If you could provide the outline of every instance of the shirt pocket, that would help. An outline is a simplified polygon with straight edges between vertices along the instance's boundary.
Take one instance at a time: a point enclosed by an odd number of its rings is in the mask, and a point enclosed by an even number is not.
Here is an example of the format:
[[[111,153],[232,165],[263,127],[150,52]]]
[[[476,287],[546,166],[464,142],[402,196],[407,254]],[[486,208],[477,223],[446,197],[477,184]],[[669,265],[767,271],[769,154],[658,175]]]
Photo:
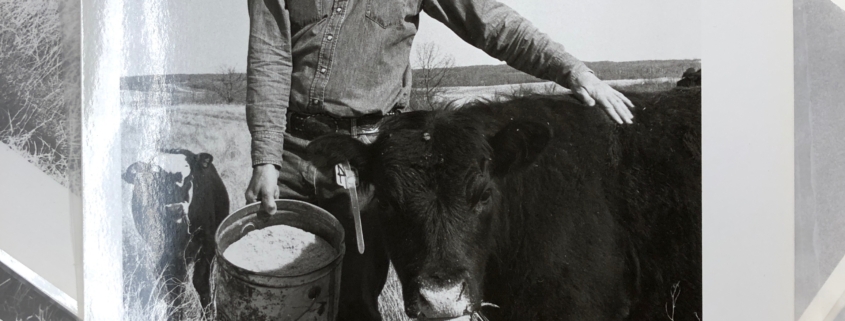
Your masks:
[[[331,4],[330,0],[286,0],[285,1],[293,30],[298,30],[308,25],[321,20],[327,16],[329,10],[331,10]]]
[[[366,17],[383,28],[387,28],[398,25],[404,20],[404,8],[405,6],[402,0],[367,0]]]

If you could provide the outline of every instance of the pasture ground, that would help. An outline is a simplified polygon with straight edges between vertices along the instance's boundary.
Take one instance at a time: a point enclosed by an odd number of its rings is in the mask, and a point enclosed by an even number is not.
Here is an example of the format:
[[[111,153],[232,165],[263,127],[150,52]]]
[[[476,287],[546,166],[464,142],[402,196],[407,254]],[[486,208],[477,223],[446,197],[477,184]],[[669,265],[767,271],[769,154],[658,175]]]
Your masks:
[[[128,106],[122,106],[122,169],[137,161],[150,158],[159,148],[186,148],[196,153],[207,152],[214,156],[213,162],[226,186],[230,199],[232,211],[245,205],[243,193],[251,178],[250,155],[250,137],[246,124],[244,105]],[[132,185],[124,183],[122,192],[124,208],[123,214],[125,299],[124,304],[127,314],[126,319],[134,321],[149,320],[164,320],[167,316],[167,303],[155,299],[162,288],[162,279],[148,270],[154,262],[154,254],[145,247],[133,224],[130,209]],[[395,272],[391,271],[391,279],[382,301],[386,304],[383,310],[387,321],[407,320],[403,311],[400,286],[395,276]],[[199,313],[198,296],[189,281],[185,286],[187,301],[182,310],[184,320],[208,320]]]
[[[195,153],[206,152],[214,156],[213,161],[228,191],[232,211],[245,205],[243,193],[251,177],[250,154],[250,137],[246,124],[244,105],[195,105],[151,106],[128,103],[122,106],[121,148],[122,169],[137,161],[148,159],[160,148],[182,148],[191,150]],[[155,255],[146,249],[133,224],[130,207],[132,186],[124,182],[122,191],[124,206],[123,216],[124,254],[124,305],[127,314],[125,320],[165,320],[167,303],[157,301],[155,294],[161,290],[161,278],[148,272]],[[444,94],[444,99],[462,102],[475,98],[490,98],[498,94],[519,94],[535,92],[566,94],[568,90],[550,83],[533,83],[479,87],[448,87]],[[390,276],[380,299],[380,308],[386,321],[409,320],[405,315],[401,295],[401,287],[391,267]],[[662,91],[674,87],[677,78],[662,78],[651,80],[630,80],[610,82],[615,88],[633,91]],[[197,295],[189,281],[185,286],[187,299],[183,311],[183,320],[207,320],[200,312]]]

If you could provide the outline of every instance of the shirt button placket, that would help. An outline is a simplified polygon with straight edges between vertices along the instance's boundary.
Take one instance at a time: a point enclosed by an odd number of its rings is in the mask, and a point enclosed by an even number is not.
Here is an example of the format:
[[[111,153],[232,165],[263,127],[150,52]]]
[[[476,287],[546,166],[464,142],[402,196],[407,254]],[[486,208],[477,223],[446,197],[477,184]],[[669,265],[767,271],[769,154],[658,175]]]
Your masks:
[[[335,10],[336,14],[330,16],[328,22],[328,27],[325,33],[323,47],[320,51],[317,67],[318,74],[314,81],[312,89],[312,104],[319,106],[320,103],[326,98],[322,96],[328,81],[328,66],[330,66],[332,61],[333,51],[335,45],[334,41],[336,41],[335,36],[339,30],[344,18],[344,6],[349,1],[341,0],[335,0]]]

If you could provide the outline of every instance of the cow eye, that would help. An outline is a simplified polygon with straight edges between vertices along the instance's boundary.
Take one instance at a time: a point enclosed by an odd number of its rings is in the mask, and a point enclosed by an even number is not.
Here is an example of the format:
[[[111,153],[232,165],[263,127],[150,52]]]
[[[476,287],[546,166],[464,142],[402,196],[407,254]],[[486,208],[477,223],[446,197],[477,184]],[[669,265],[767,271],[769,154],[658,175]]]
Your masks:
[[[479,201],[479,203],[484,204],[488,203],[490,201],[492,194],[491,190],[488,188],[489,189],[485,189],[480,196]]]

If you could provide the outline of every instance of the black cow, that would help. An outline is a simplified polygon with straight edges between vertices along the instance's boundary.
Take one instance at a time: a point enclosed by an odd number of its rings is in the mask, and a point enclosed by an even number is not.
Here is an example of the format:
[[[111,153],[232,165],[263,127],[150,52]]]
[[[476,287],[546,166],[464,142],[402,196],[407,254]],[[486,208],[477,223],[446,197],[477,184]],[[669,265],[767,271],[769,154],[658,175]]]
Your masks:
[[[412,318],[454,318],[478,312],[493,320],[669,320],[697,320],[701,315],[701,202],[700,89],[679,89],[657,94],[627,94],[636,105],[633,125],[616,125],[599,108],[588,108],[569,97],[529,97],[500,102],[479,103],[449,111],[403,113],[385,122],[376,141],[368,146],[342,135],[323,136],[308,145],[309,156],[316,166],[326,166],[348,160],[360,171],[362,183],[376,187],[372,206],[378,206],[382,231],[388,251],[403,287],[406,313]]]
[[[211,300],[209,283],[211,263],[215,253],[214,233],[229,211],[229,201],[226,189],[214,165],[212,155],[205,153],[195,154],[189,150],[165,150],[148,162],[137,162],[128,167],[122,178],[128,183],[133,184],[132,211],[135,226],[146,243],[159,258],[154,270],[157,276],[162,276],[166,284],[166,299],[175,306],[181,305],[183,285],[187,279],[187,264],[195,263],[192,281],[200,296],[201,303],[205,308]]]
[[[681,80],[678,81],[676,85],[679,87],[692,87],[701,86],[701,75],[702,77],[701,69],[696,70],[693,68],[688,68],[684,73]]]

